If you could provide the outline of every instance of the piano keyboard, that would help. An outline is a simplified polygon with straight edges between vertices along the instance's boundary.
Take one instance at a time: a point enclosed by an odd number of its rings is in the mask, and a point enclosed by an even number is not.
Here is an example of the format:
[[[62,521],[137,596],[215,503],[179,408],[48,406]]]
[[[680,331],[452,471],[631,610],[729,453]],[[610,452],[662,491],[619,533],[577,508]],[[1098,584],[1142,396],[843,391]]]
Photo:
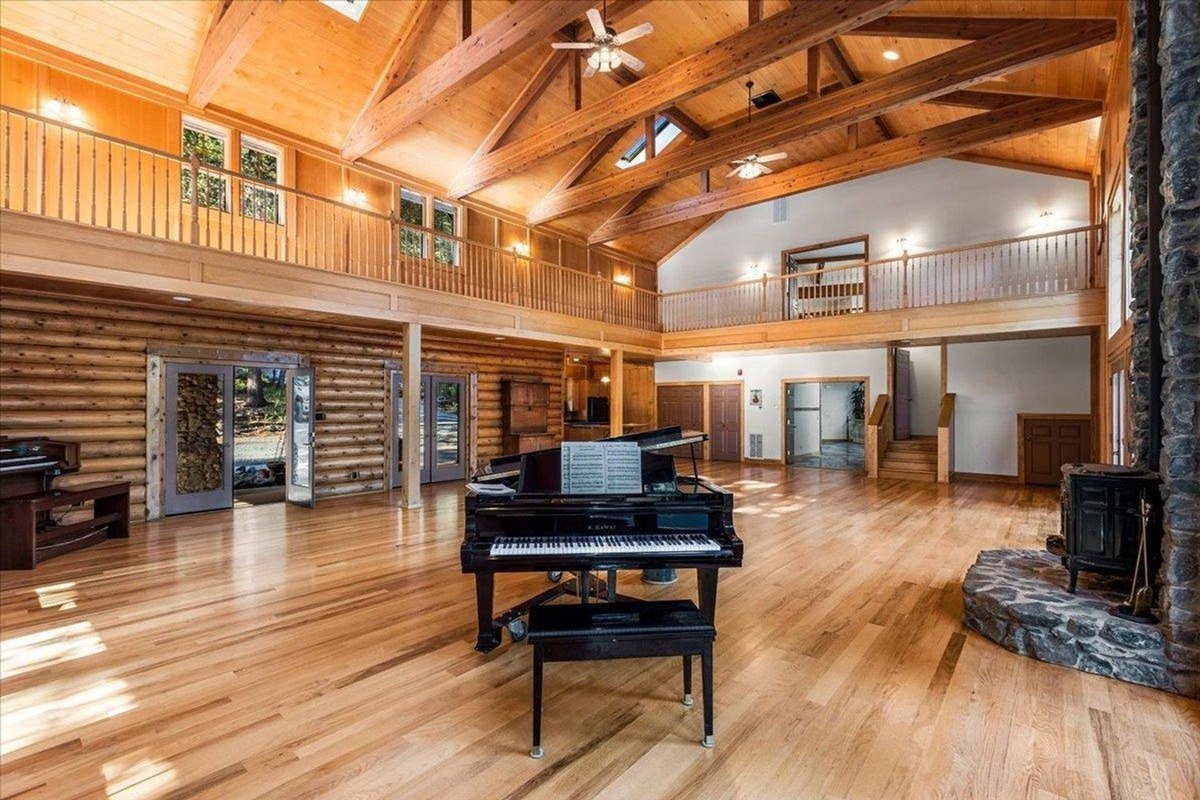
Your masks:
[[[674,535],[666,536],[646,535],[622,536],[500,537],[493,542],[490,549],[490,556],[588,555],[654,554],[667,553],[690,553],[720,551],[721,547],[717,542],[705,536],[695,535]]]

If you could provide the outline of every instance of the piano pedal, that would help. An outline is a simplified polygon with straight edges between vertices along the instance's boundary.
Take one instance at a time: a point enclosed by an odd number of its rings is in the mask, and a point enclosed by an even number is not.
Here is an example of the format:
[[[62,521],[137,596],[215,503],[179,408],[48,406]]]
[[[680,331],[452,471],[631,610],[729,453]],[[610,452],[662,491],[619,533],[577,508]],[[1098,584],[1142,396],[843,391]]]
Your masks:
[[[528,628],[526,623],[519,617],[508,622],[506,626],[512,641],[517,642],[523,641],[526,637],[528,633]]]

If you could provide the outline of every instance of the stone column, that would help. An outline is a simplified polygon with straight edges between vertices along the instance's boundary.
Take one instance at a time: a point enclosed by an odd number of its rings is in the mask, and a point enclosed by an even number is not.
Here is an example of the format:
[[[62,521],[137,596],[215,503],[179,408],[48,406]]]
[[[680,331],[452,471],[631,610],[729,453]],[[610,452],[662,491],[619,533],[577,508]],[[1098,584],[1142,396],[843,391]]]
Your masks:
[[[1159,466],[1165,483],[1162,607],[1169,668],[1179,692],[1200,697],[1200,185],[1200,4],[1193,0],[1161,0],[1161,33],[1158,58],[1162,73],[1163,158],[1162,165],[1163,224],[1160,239],[1163,271],[1161,321],[1163,361],[1163,446]]]

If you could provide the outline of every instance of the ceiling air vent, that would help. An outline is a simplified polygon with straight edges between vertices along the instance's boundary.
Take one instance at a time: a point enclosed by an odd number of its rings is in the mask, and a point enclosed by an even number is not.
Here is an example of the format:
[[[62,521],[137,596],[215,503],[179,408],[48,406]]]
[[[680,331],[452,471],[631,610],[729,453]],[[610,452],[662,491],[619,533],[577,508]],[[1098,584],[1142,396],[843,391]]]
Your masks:
[[[762,109],[781,102],[781,97],[772,89],[754,96],[749,99],[756,109]]]
[[[779,198],[772,201],[772,223],[777,224],[788,221],[788,205],[787,198]]]

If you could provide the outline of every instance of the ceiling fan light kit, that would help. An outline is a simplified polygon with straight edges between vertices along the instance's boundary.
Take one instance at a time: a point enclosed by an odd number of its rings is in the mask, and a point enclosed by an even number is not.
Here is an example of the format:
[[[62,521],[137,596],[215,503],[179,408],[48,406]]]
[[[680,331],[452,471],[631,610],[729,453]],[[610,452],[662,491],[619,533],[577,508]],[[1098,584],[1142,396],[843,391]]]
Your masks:
[[[787,157],[786,152],[778,152],[765,155],[751,154],[741,159],[737,159],[731,162],[735,167],[726,175],[727,179],[735,176],[747,180],[756,178],[774,171],[765,166],[766,162],[781,160]],[[752,92],[754,83],[751,79],[745,83],[747,91],[747,125],[751,123],[754,107]]]
[[[640,71],[645,68],[645,63],[620,47],[625,44],[654,32],[653,24],[647,22],[619,34],[606,23],[606,3],[602,10],[591,9],[586,13],[594,36],[587,42],[556,42],[551,45],[554,49],[590,50],[587,60],[588,67],[583,77],[590,77],[599,72],[610,72],[623,65],[635,71]]]

